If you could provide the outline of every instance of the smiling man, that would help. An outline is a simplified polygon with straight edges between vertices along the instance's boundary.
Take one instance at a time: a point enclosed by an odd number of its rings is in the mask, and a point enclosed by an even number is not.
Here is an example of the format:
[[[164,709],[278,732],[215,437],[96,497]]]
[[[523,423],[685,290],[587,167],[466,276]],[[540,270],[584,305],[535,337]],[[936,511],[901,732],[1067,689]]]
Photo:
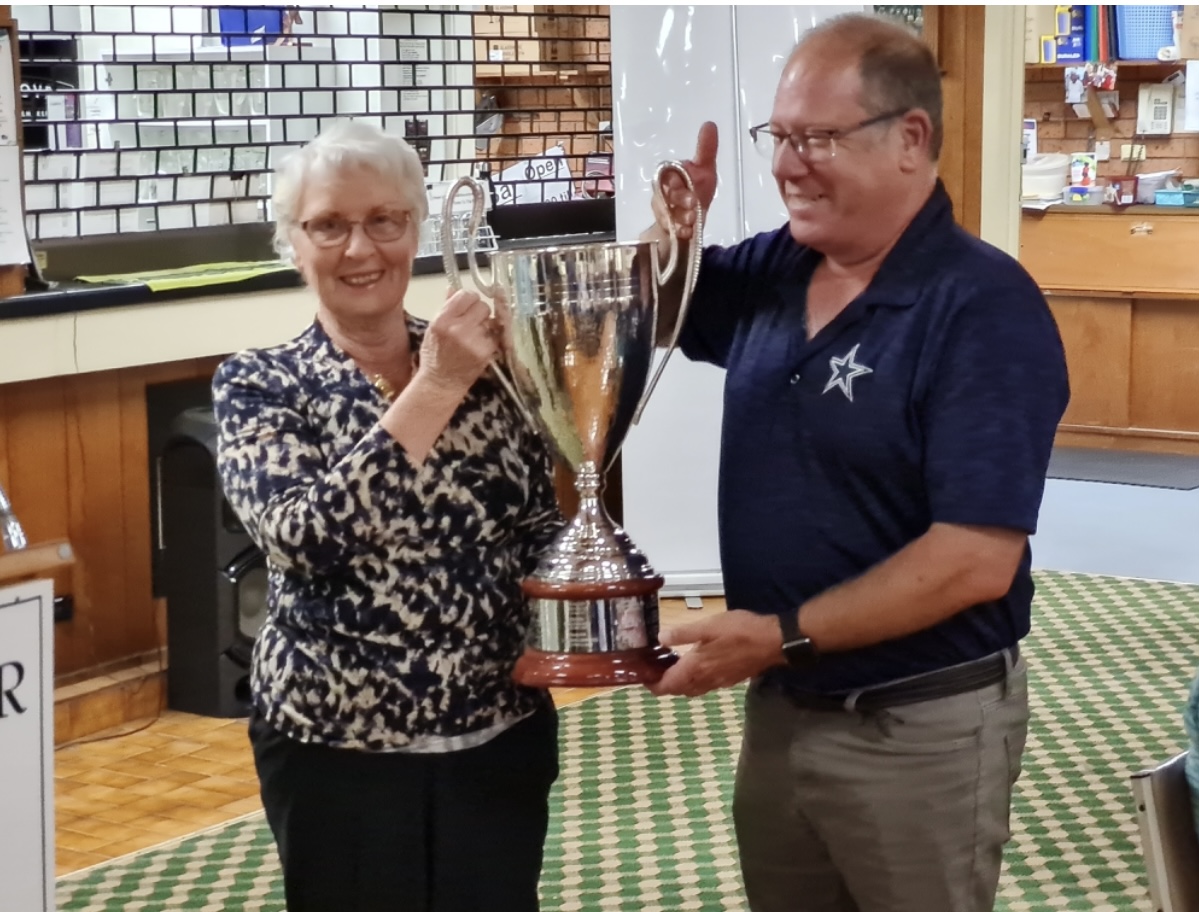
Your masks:
[[[662,634],[663,643],[692,646],[653,689],[658,694],[695,695],[750,679],[733,811],[750,907],[757,912],[981,912],[992,909],[1028,723],[1026,669],[1017,644],[1029,631],[1032,593],[1028,538],[1035,530],[1055,430],[1069,398],[1065,359],[1057,328],[1037,286],[1014,259],[960,230],[936,168],[942,137],[940,71],[925,44],[902,27],[875,17],[851,14],[807,32],[783,69],[769,122],[750,129],[787,207],[788,224],[729,248],[707,248],[680,345],[687,356],[727,370],[718,509],[728,613]],[[663,237],[671,221],[690,239],[695,198],[707,209],[717,184],[715,126],[705,123],[689,170],[695,195],[675,175],[648,237]]]

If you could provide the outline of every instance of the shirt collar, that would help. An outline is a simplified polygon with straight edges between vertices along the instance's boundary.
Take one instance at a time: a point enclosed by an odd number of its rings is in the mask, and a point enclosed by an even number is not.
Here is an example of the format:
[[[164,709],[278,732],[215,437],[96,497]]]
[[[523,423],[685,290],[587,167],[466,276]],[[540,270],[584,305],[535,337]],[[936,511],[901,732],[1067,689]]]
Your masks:
[[[956,229],[952,201],[942,181],[938,178],[930,197],[904,231],[895,245],[887,255],[867,288],[856,302],[860,306],[908,307],[915,303],[919,293],[919,283],[910,281],[911,277],[927,274],[929,263],[939,257]]]
[[[868,286],[851,305],[857,310],[873,306],[908,307],[914,303],[919,293],[919,284],[909,280],[928,271],[927,264],[939,255],[956,228],[952,201],[939,177],[930,196],[885,258]],[[814,249],[805,246],[799,248],[795,266],[797,278],[806,283],[823,257]]]

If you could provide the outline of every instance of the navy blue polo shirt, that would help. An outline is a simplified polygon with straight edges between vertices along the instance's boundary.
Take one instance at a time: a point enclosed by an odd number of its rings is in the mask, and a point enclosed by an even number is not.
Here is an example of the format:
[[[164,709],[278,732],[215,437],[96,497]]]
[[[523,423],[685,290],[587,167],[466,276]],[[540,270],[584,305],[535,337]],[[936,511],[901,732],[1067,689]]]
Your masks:
[[[1034,533],[1055,431],[1069,398],[1066,363],[1058,330],[1039,288],[1015,260],[956,226],[949,198],[939,181],[937,188],[860,296],[808,342],[805,327],[806,291],[819,254],[794,242],[786,225],[730,248],[707,247],[680,345],[687,357],[726,367],[718,507],[722,565],[728,606],[763,613],[779,613],[868,570],[926,532],[933,522],[1008,527]],[[1004,598],[971,607],[930,629],[862,649],[826,654],[812,669],[770,671],[792,689],[832,694],[945,667],[987,655],[1014,644],[1029,631],[1033,586],[1027,549],[1012,587]]]

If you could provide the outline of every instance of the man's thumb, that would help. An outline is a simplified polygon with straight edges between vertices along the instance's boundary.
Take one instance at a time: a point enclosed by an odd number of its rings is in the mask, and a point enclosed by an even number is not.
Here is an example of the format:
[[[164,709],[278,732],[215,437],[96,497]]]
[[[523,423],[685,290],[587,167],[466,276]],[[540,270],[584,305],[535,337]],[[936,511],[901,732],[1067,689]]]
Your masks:
[[[719,137],[717,125],[710,121],[704,123],[701,127],[697,139],[697,145],[693,162],[699,165],[714,166],[717,156],[719,144]]]

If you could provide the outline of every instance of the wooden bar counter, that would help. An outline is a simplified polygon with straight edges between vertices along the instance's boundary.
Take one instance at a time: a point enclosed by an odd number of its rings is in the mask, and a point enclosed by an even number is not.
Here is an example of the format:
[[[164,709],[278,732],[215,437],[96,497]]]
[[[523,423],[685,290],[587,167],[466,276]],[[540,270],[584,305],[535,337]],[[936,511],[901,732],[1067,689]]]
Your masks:
[[[1020,259],[1046,294],[1063,337],[1070,373],[1071,401],[1059,429],[1058,443],[1064,445],[1199,455],[1199,211],[1136,205],[1120,210],[1103,206],[1093,208],[1055,208],[1043,213],[1025,212],[1021,224]]]
[[[0,478],[31,541],[70,540],[75,550],[75,565],[49,569],[56,595],[72,596],[74,619],[54,624],[55,673],[58,680],[154,654],[165,640],[163,608],[152,596],[151,492],[147,389],[160,384],[207,382],[224,355],[246,347],[268,345],[293,337],[313,320],[317,303],[308,289],[210,296],[0,320]],[[416,316],[431,317],[445,298],[446,279],[440,274],[413,278],[407,304]]]

